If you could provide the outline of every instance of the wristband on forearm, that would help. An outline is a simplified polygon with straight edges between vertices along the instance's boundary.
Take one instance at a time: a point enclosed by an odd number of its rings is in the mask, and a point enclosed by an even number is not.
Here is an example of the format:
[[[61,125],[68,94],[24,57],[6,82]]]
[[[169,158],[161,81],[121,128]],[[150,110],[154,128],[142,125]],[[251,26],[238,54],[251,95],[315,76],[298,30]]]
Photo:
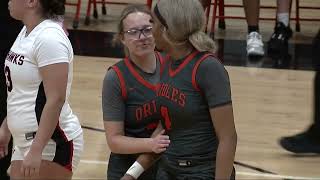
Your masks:
[[[133,165],[130,167],[126,173],[126,174],[130,175],[136,179],[138,179],[138,178],[144,171],[145,170],[139,162],[135,161]]]

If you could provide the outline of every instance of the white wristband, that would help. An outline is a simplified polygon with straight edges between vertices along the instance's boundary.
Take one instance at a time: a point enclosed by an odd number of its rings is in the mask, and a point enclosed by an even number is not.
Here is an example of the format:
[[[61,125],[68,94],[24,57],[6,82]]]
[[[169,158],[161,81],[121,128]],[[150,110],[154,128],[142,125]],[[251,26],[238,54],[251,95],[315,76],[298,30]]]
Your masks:
[[[144,169],[139,162],[135,161],[133,165],[127,170],[126,174],[130,175],[136,179],[138,179],[138,178],[144,171]]]

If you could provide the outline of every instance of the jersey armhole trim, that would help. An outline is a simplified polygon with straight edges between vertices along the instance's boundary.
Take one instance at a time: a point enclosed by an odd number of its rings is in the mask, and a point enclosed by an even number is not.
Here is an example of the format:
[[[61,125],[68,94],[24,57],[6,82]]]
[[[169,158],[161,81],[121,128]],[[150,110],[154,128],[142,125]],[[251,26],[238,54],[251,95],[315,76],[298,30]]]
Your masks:
[[[166,60],[167,59],[163,58],[163,56],[159,53],[161,52],[155,51],[156,58],[160,63],[160,77],[161,77],[164,67]]]
[[[196,74],[199,67],[201,63],[205,60],[206,60],[207,57],[211,56],[216,57],[212,54],[208,53],[209,54],[204,54],[198,61],[195,65],[192,71],[192,84],[196,91],[202,92],[201,91],[201,90],[196,80]]]
[[[120,70],[117,66],[112,66],[111,68],[115,71],[119,79],[120,83],[121,91],[121,95],[124,101],[125,100],[127,99],[127,93],[126,89],[125,82],[124,78]]]
[[[155,54],[156,58],[160,63],[161,66],[164,62],[164,59],[163,58],[159,52],[155,51]]]

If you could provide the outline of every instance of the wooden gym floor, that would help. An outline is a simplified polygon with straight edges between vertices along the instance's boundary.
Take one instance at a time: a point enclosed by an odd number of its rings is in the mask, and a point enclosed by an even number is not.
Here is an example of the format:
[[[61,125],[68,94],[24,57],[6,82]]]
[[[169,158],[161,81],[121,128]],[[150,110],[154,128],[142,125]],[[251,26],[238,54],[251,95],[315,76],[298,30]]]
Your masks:
[[[312,123],[313,101],[313,82],[314,72],[310,64],[304,67],[304,61],[278,70],[273,66],[262,66],[257,62],[249,62],[244,60],[234,66],[228,59],[232,56],[232,52],[227,51],[229,45],[225,45],[224,55],[231,82],[236,127],[238,134],[238,142],[236,158],[237,179],[320,179],[320,172],[319,168],[320,160],[320,155],[295,155],[285,151],[278,144],[278,139],[283,136],[292,135],[305,129]],[[74,75],[72,91],[70,99],[72,108],[79,118],[84,128],[85,148],[79,167],[75,173],[73,179],[106,179],[107,164],[110,151],[106,143],[105,133],[100,131],[103,127],[101,104],[101,91],[103,78],[108,67],[119,60],[118,58],[106,57],[95,57],[100,54],[85,54],[83,49],[79,48],[75,52]],[[102,16],[97,20],[93,20],[90,26],[83,26],[84,10],[78,31],[74,29],[71,34],[80,31],[92,31],[93,35],[97,31],[114,32],[117,18],[123,6],[108,6],[108,16]],[[244,20],[227,20],[227,30],[216,30],[216,38],[227,40],[239,40],[234,49],[241,49],[245,55],[245,46],[246,24]],[[301,32],[295,34],[291,41],[292,47],[297,43],[301,43],[309,48],[313,37],[320,27],[320,22],[302,22]],[[272,31],[274,22],[266,21],[261,21],[260,26],[264,41],[268,40]],[[73,15],[71,8],[67,11],[67,23],[70,28]],[[306,12],[301,14],[319,17],[320,11]],[[315,6],[320,5],[317,1],[304,0],[307,5]],[[243,14],[243,9],[228,10],[236,14]],[[264,16],[274,16],[274,11],[262,12]],[[226,0],[226,2],[233,2],[241,4],[241,0]],[[260,2],[274,4],[275,1],[262,1]],[[92,43],[89,45],[99,47],[96,43]],[[238,61],[234,57],[231,62]],[[85,0],[82,7],[86,6]],[[294,58],[298,55],[293,53]]]
[[[237,171],[238,179],[242,178],[263,179],[267,178],[286,179],[304,179],[301,177],[309,178],[320,179],[320,172],[318,166],[320,162],[320,156],[298,156],[289,153],[282,149],[276,142],[280,137],[297,133],[301,131],[311,123],[312,113],[312,79],[315,73],[311,71],[267,69],[259,68],[237,67],[227,67],[231,79],[232,93],[236,126],[239,138],[236,156],[236,161],[244,165],[235,165]],[[82,126],[103,129],[103,125],[101,107],[101,93],[102,81],[107,68],[118,60],[109,58],[100,58],[75,56],[74,79],[71,100],[71,105],[74,111],[78,115]],[[106,143],[104,132],[88,129],[84,129],[85,145],[85,150],[78,170],[75,172],[74,179],[102,179],[106,177],[106,173],[108,158],[110,151]],[[265,173],[246,167],[246,165],[269,171],[276,174]]]

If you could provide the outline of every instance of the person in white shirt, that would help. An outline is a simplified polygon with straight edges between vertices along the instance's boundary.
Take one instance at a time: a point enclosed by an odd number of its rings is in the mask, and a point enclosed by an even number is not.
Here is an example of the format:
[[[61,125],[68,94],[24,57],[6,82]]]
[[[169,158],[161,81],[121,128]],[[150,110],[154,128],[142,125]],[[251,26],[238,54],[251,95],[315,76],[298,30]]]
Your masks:
[[[64,15],[65,9],[65,0],[28,0],[24,1],[16,0],[10,0],[9,5],[10,15],[14,18],[23,22],[25,26],[22,29],[6,58],[4,71],[6,76],[8,97],[7,100],[7,116],[0,129],[0,142],[6,142],[7,134],[12,134],[15,144],[14,150],[11,161],[10,177],[14,179],[27,179],[31,178],[48,179],[71,179],[72,175],[80,160],[80,155],[83,148],[83,136],[81,126],[78,119],[73,113],[68,102],[72,82],[73,60],[73,51],[72,46],[61,26],[57,23],[58,17]],[[0,144],[0,155],[7,152],[7,147],[5,143]]]
[[[22,23],[10,17],[10,14],[8,8],[8,4],[9,0],[0,1],[0,34],[5,35],[1,37],[0,50],[0,127],[7,113],[7,93],[6,80],[3,69],[4,69],[4,64],[6,56],[20,31],[22,27]],[[0,154],[0,166],[1,164],[0,173],[0,180],[11,180],[7,173],[7,169],[9,168],[11,161],[12,152],[13,144],[12,138],[11,138],[8,146],[8,150],[6,154]],[[9,140],[9,138],[6,139]]]

